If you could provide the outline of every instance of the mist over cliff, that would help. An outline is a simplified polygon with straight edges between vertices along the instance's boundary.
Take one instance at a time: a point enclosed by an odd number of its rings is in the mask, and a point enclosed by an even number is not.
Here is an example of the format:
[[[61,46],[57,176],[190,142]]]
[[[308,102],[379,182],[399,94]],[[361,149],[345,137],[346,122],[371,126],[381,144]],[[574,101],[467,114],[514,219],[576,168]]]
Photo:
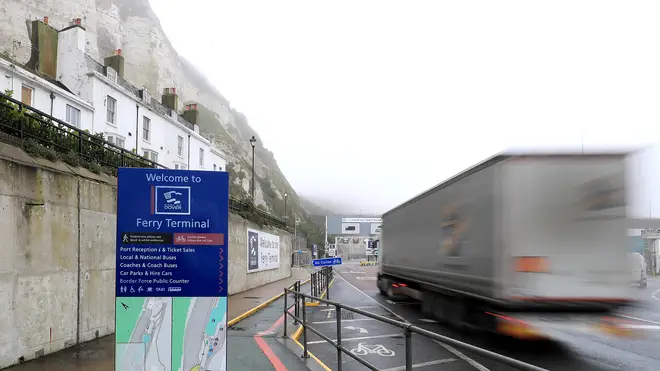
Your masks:
[[[202,129],[213,136],[220,149],[227,155],[232,182],[231,192],[233,196],[244,197],[249,193],[251,172],[251,148],[248,140],[253,135],[260,139],[257,143],[255,201],[263,208],[277,215],[283,215],[283,194],[288,192],[291,208],[302,223],[309,222],[309,213],[281,171],[272,152],[268,150],[256,131],[251,128],[246,117],[232,107],[229,102],[203,74],[195,69],[192,63],[176,52],[161,27],[159,20],[147,0],[0,0],[0,51],[20,63],[25,63],[30,59],[31,46],[29,31],[32,20],[48,17],[50,25],[61,30],[74,18],[80,18],[87,32],[86,53],[100,62],[105,57],[113,54],[114,50],[121,48],[125,57],[125,78],[137,87],[144,87],[156,97],[166,87],[176,87],[182,103],[194,101],[201,105],[199,124]]]

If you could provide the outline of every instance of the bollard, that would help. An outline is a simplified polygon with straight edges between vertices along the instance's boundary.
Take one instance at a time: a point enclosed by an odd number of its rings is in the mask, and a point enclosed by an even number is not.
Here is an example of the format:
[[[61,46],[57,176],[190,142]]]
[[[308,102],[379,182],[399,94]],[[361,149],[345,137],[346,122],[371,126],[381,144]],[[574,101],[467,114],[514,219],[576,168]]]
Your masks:
[[[340,348],[341,346],[341,328],[342,330],[341,321],[341,307],[337,306],[335,311],[336,313],[337,323],[337,363],[338,361],[337,371],[342,371],[342,352]]]
[[[326,294],[326,300],[330,300],[329,291],[330,274],[327,270],[326,273],[326,278],[325,282],[326,282],[325,290]],[[328,302],[327,304],[326,302],[326,306],[329,306]]]

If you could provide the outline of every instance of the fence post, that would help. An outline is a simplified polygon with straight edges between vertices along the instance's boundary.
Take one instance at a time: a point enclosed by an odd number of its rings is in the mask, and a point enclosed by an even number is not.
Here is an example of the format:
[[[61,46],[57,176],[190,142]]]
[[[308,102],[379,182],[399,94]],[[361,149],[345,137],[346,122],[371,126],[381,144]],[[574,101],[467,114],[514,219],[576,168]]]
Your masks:
[[[286,338],[287,336],[287,327],[288,307],[288,297],[289,293],[285,288],[284,299],[284,310],[283,329],[283,336],[281,337]]]
[[[325,288],[326,294],[326,300],[330,300],[329,291],[330,275],[329,270],[326,270],[326,281],[325,279],[326,284]],[[330,304],[326,303],[326,307],[327,306]]]
[[[337,365],[338,363],[337,369],[338,371],[342,371],[342,350],[340,349],[341,345],[341,331],[342,327],[341,322],[341,307],[340,307],[336,305],[335,308],[337,323]]]
[[[300,298],[298,293],[299,291],[299,284],[298,286],[299,281],[295,281],[297,282],[294,282],[294,288],[295,292],[294,296],[295,300],[295,307],[294,311],[297,318],[299,318],[299,308]],[[294,320],[294,325],[298,325],[299,324],[298,319]],[[303,299],[304,301],[304,296]]]
[[[413,369],[412,354],[412,331],[410,330],[410,326],[409,326],[405,328],[405,343],[406,359],[405,363],[406,371],[412,371]]]
[[[309,358],[307,346],[307,340],[308,342],[307,333],[306,310],[306,306],[305,301],[303,296],[302,306],[303,334],[303,353],[302,358]]]

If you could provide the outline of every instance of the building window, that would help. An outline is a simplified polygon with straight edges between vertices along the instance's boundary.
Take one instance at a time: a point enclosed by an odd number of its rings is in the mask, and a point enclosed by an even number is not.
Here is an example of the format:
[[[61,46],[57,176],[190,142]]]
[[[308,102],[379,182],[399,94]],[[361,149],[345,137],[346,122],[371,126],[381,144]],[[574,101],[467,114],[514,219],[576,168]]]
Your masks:
[[[21,94],[21,102],[24,104],[28,105],[32,105],[33,97],[34,90],[28,86],[22,85]]]
[[[144,116],[143,117],[143,140],[148,141],[150,141],[151,127],[151,121],[148,117]]]
[[[205,149],[201,148],[199,150],[199,166],[202,167],[204,166],[204,150]]]
[[[75,127],[80,128],[81,120],[81,111],[78,109],[67,104],[66,107],[66,122]]]
[[[158,153],[154,151],[148,150],[144,150],[143,153],[143,157],[144,157],[156,163],[158,162]]]
[[[178,136],[177,139],[177,154],[179,157],[183,157],[183,154],[184,140],[182,136]]]
[[[186,170],[187,169],[185,165],[181,164],[177,164],[179,163],[175,164],[175,169],[184,170]]]
[[[118,136],[114,134],[109,134],[106,136],[106,140],[111,143],[118,147],[123,148],[125,148],[125,139],[122,137]]]
[[[217,171],[217,166],[215,163],[213,166],[213,171]]]
[[[107,96],[107,100],[106,104],[107,110],[106,121],[112,125],[116,125],[117,100],[110,96]]]

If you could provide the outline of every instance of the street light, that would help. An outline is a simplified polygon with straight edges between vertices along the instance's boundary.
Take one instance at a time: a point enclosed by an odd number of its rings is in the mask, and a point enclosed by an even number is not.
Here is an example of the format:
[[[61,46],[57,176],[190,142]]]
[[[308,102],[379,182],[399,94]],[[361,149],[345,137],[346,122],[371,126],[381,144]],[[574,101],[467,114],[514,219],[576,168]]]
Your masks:
[[[254,204],[255,181],[255,148],[257,140],[253,135],[249,140],[250,143],[252,147],[252,170],[251,195],[252,203]]]
[[[287,221],[288,217],[287,210],[287,200],[288,194],[286,191],[284,194],[284,212],[285,228],[287,225]]]

